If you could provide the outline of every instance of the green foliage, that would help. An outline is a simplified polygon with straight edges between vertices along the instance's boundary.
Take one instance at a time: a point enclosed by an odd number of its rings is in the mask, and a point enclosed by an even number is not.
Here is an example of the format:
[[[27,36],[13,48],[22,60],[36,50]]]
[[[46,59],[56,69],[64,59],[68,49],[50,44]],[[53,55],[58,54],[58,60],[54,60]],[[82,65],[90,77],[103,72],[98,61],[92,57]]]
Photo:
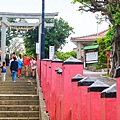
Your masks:
[[[98,38],[95,40],[93,44],[95,45],[96,44],[100,45],[99,46],[99,53],[98,58],[99,60],[97,68],[103,68],[101,67],[105,68],[106,66],[107,59],[105,54],[106,54],[105,50],[111,50],[112,49],[111,44],[112,46],[112,41],[114,34],[115,30],[113,26],[111,29],[110,27],[110,29],[106,35],[106,37],[102,38]]]
[[[112,77],[108,74],[102,74],[102,76],[107,77]]]
[[[55,47],[55,51],[59,50],[57,49],[62,49],[62,48],[66,43],[66,38],[69,37],[70,34],[73,33],[73,28],[69,26],[69,24],[61,18],[60,19],[56,19],[46,20],[47,23],[53,22],[54,23],[54,27],[48,29],[47,27],[45,30],[45,58],[48,58],[49,52],[49,46],[50,46],[54,45]],[[38,41],[38,29],[36,29],[32,31],[27,31],[29,32],[25,33],[24,37],[25,36],[24,42],[26,50],[26,52],[29,56],[29,54],[36,55],[35,52],[35,45]]]
[[[66,43],[66,38],[68,38],[71,34],[72,32],[73,34],[73,28],[69,26],[68,22],[64,21],[61,17],[60,19],[53,19],[49,22],[53,22],[54,23],[54,27],[53,27],[49,29],[45,29],[45,35],[46,33],[45,38],[45,51],[46,55],[48,55],[49,46],[54,45],[55,47],[55,51],[59,50],[57,49],[62,49],[62,48]],[[47,57],[49,56],[45,56]]]
[[[64,52],[66,53],[60,52],[56,52],[56,54],[57,58],[58,58],[64,61],[69,58],[72,57],[76,58],[77,53],[74,51],[70,51],[72,52]]]
[[[108,12],[111,12],[113,16],[113,20],[115,21],[115,26],[120,26],[120,3],[116,6],[118,7],[115,7],[111,5],[109,5],[109,9],[112,10]]]
[[[72,4],[73,2],[74,4],[78,2],[82,3],[80,2],[86,2],[84,3],[90,4],[90,0],[73,0]]]
[[[36,29],[28,31],[29,32],[26,32],[24,36],[25,36],[24,43],[26,50],[26,54],[31,57],[34,56],[32,57],[36,57],[36,44],[38,41],[38,26]]]
[[[115,32],[115,28],[113,27],[111,27],[106,35],[106,37],[104,41],[105,43],[106,50],[111,50],[112,49],[111,44],[112,46],[112,40],[114,36]]]
[[[105,40],[104,42],[105,38],[97,38],[94,42],[93,44],[96,45],[96,44],[100,46],[99,47],[98,56],[99,64],[106,63],[106,59],[105,52],[104,52],[106,47],[105,46]]]
[[[75,51],[70,51],[72,52],[69,52],[72,57],[76,58],[77,54]]]

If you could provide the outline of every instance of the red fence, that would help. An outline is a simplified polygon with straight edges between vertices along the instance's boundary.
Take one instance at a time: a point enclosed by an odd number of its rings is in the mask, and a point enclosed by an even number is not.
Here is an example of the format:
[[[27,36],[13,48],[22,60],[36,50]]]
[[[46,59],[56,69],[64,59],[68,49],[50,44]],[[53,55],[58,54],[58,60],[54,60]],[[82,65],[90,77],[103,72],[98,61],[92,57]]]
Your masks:
[[[40,86],[42,87],[43,97],[46,103],[46,112],[48,112],[50,119],[51,120],[120,120],[120,94],[119,96],[120,88],[120,79],[119,73],[120,75],[120,71],[118,68],[117,71],[117,80],[116,78],[117,84],[117,95],[117,99],[116,96],[116,84],[110,86],[98,80],[93,80],[88,77],[84,77],[83,74],[83,62],[74,58],[70,58],[63,62],[59,59],[53,59],[55,60],[44,59],[40,61],[38,59],[38,70],[37,70],[40,80]]]

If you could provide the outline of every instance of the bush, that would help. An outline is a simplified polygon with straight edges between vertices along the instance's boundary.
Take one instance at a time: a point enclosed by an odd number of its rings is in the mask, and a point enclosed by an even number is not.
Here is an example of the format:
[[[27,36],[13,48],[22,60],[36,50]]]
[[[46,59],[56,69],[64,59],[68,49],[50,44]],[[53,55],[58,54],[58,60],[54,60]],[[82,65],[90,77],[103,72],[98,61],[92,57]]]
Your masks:
[[[77,53],[74,51],[64,53],[59,51],[60,52],[56,52],[56,54],[57,58],[58,58],[64,61],[69,58],[72,57],[76,58]]]

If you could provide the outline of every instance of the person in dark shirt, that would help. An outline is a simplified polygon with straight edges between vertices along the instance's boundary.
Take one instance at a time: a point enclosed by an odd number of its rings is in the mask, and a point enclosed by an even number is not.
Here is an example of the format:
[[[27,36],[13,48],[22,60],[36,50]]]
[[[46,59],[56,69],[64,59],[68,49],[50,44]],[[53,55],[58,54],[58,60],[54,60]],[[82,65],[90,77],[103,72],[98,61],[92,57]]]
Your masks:
[[[6,65],[7,66],[9,66],[10,61],[10,57],[9,52],[8,50],[5,57]]]
[[[15,82],[16,82],[16,77],[18,70],[18,62],[16,61],[16,57],[13,57],[13,60],[10,65],[10,68],[12,72],[12,81]]]

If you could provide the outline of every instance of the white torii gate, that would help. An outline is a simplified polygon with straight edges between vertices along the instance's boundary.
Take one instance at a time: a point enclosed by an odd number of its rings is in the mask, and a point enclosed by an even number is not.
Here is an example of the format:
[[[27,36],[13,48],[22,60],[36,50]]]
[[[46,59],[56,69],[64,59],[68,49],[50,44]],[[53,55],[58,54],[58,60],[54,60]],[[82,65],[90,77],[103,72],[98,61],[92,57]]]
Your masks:
[[[6,24],[10,26],[35,26],[39,24],[37,23],[27,23],[26,24],[25,19],[38,19],[40,24],[42,21],[42,14],[40,13],[14,13],[4,12],[0,12],[0,16],[2,19],[2,24],[1,22],[2,27],[1,36],[1,49],[2,51],[1,60],[4,60],[5,51],[6,43]],[[22,19],[20,23],[12,23],[8,22],[7,18],[18,18]],[[55,18],[53,17],[58,16],[58,12],[54,13],[45,13],[45,18]],[[38,41],[40,45],[41,43],[41,24],[39,27],[39,33],[38,37],[39,35],[39,39]],[[45,27],[52,27],[55,25],[52,23],[47,23],[46,22]]]

